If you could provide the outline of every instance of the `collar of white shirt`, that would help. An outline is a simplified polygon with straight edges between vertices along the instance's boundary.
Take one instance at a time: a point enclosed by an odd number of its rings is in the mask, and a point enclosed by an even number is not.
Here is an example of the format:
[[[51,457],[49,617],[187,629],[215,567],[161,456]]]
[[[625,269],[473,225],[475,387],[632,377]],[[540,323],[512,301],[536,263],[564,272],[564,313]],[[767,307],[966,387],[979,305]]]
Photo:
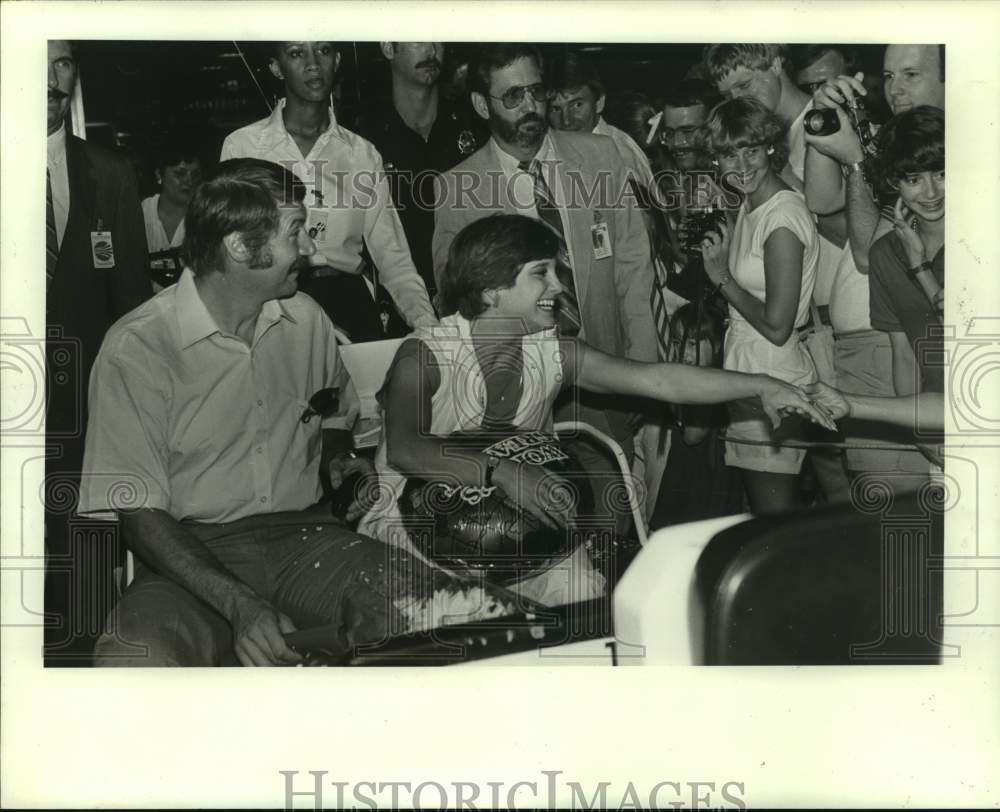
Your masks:
[[[217,333],[222,332],[207,309],[197,290],[193,273],[190,268],[185,268],[174,288],[175,304],[181,349],[186,349],[201,340]],[[285,318],[294,323],[297,321],[280,300],[271,300],[263,304],[254,335],[259,336],[280,319]]]
[[[57,131],[47,136],[47,163],[49,167],[60,165],[65,159],[66,133],[65,122],[63,122]]]
[[[520,170],[518,159],[508,153],[491,136],[490,144],[496,158],[505,175],[508,179]],[[556,160],[554,148],[549,134],[547,132],[539,149],[534,157],[545,167],[550,165]]]
[[[260,133],[258,137],[257,148],[263,151],[274,147],[291,137],[284,124],[283,111],[287,101],[282,97],[278,102]],[[330,124],[326,131],[322,133],[317,141],[317,146],[331,138],[335,138],[349,146],[350,142],[345,132],[336,121],[334,110],[330,107],[328,113]]]

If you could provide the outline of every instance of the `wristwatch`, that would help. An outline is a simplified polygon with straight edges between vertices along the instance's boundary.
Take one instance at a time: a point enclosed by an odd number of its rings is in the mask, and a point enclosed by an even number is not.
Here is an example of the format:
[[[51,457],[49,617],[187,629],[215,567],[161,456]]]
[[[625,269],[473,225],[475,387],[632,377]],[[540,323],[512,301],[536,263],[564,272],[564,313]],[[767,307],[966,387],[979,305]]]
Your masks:
[[[925,260],[915,267],[913,268],[908,268],[906,272],[908,277],[915,280],[918,274],[923,271],[933,272],[933,262]]]

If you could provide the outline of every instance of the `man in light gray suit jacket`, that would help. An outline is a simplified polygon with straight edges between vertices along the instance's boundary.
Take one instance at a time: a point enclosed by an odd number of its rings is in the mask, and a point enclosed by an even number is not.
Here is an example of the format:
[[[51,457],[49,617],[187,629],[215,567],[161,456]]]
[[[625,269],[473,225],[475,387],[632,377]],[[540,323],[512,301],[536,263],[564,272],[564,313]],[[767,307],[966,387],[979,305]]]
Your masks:
[[[537,173],[543,180],[565,242],[572,295],[579,310],[580,336],[590,345],[612,355],[642,361],[658,360],[650,300],[653,277],[650,248],[641,213],[627,183],[627,170],[610,138],[587,133],[548,132],[546,115],[547,99],[538,52],[530,46],[486,45],[468,71],[473,109],[490,124],[492,136],[486,145],[439,179],[433,245],[435,277],[439,284],[454,235],[471,222],[498,212],[519,213],[549,221],[554,212],[541,212],[537,203]],[[630,456],[635,428],[635,405],[587,394],[562,407],[556,418],[576,416],[617,439]],[[595,458],[581,460],[589,470],[609,469]]]

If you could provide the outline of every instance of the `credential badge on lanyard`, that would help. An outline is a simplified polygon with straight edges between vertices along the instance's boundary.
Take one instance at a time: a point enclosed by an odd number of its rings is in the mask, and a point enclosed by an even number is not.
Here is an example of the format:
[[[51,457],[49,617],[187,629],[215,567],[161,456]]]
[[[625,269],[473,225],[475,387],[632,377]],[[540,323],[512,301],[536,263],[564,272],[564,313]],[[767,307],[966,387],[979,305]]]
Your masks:
[[[316,242],[325,242],[328,219],[328,211],[324,207],[323,194],[315,188],[312,193],[314,198],[314,205],[308,208],[306,228],[310,239]]]
[[[611,257],[613,255],[610,237],[607,223],[603,221],[602,216],[599,211],[595,211],[594,216],[594,223],[591,228],[594,259],[602,259]]]
[[[111,231],[103,231],[103,220],[97,219],[97,230],[90,232],[93,264],[95,269],[102,269],[113,268],[115,264],[114,251]]]

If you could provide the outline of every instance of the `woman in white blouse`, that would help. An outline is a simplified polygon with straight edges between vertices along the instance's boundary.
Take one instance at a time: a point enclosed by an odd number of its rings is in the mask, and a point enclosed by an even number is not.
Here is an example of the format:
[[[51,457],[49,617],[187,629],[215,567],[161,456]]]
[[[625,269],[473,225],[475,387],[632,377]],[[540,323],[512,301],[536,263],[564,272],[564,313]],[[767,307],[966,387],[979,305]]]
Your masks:
[[[153,257],[158,253],[180,248],[184,239],[184,220],[191,197],[201,182],[202,169],[196,148],[176,143],[169,143],[161,150],[156,159],[155,176],[160,189],[158,193],[144,199],[141,203],[148,249],[153,267],[159,261],[167,262],[172,266],[174,261]]]
[[[801,193],[793,190],[778,176],[788,157],[786,129],[780,120],[755,98],[738,98],[721,103],[712,110],[705,127],[706,143],[718,166],[724,192],[742,199],[735,223],[710,233],[701,245],[706,273],[729,303],[730,323],[725,342],[724,368],[747,373],[764,373],[797,386],[810,384],[817,380],[815,365],[796,332],[807,323],[818,261],[817,227]],[[741,468],[751,508],[755,513],[781,512],[799,507],[798,477],[805,453],[803,449],[779,445],[782,439],[800,439],[794,418],[786,419],[776,432],[756,403],[739,401],[729,403],[730,423],[727,433],[726,464]]]

